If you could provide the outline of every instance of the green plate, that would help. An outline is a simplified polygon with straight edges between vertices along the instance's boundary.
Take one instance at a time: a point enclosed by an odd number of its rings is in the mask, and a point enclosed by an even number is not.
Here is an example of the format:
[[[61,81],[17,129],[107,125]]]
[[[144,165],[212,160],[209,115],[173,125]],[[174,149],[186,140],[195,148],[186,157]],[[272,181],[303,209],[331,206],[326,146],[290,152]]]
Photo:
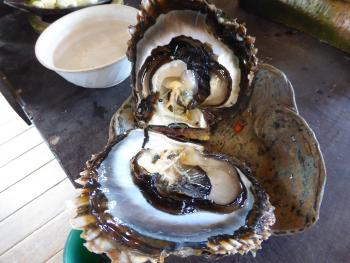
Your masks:
[[[66,241],[64,249],[63,260],[64,263],[107,263],[111,261],[106,257],[101,255],[99,255],[95,254],[87,250],[83,244],[85,241],[79,235],[83,232],[81,231],[75,230],[71,230]]]

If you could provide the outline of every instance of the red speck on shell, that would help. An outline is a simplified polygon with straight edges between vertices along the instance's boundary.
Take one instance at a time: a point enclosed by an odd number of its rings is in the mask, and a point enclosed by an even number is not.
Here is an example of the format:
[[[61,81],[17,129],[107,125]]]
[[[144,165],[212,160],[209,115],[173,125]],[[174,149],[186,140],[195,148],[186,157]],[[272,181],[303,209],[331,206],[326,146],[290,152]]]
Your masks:
[[[238,120],[233,126],[233,131],[237,134],[241,132],[243,130],[244,126],[244,122],[243,122],[240,120]]]

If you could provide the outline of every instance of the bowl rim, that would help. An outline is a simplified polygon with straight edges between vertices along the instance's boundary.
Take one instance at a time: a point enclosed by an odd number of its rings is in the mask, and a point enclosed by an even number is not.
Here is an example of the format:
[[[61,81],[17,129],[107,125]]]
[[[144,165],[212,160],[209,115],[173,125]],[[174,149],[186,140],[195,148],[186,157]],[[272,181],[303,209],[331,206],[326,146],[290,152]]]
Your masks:
[[[112,0],[98,0],[98,2],[94,4],[87,4],[78,6],[74,6],[61,8],[45,8],[37,7],[31,4],[29,4],[27,0],[4,0],[3,3],[14,8],[16,8],[25,12],[29,12],[39,16],[52,15],[64,15],[77,10],[88,7],[93,6],[107,4],[112,2]]]
[[[127,5],[119,4],[104,4],[102,5],[97,5],[84,8],[78,10],[68,14],[58,19],[48,26],[40,35],[36,41],[34,51],[35,49],[35,55],[38,61],[45,67],[51,70],[59,72],[74,73],[94,71],[95,70],[106,68],[127,58],[125,54],[115,59],[111,62],[106,63],[95,66],[78,69],[67,69],[55,66],[52,62],[52,64],[47,63],[40,55],[39,46],[50,30],[63,21],[70,19],[72,17],[77,16],[82,13],[87,12],[91,12],[90,9],[95,9],[118,8],[127,9],[131,12],[135,12],[136,16],[139,10],[133,7]],[[130,25],[132,24],[130,21]]]

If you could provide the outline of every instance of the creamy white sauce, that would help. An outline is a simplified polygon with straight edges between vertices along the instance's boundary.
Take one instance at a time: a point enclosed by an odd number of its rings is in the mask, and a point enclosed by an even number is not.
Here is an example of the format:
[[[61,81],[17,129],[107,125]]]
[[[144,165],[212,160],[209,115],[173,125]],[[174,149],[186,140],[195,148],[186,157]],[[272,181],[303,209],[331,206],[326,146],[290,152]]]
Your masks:
[[[62,40],[54,52],[53,60],[55,67],[68,70],[80,70],[94,68],[110,64],[114,62],[125,55],[127,47],[127,42],[130,37],[128,30],[129,23],[121,20],[111,21],[110,20],[106,21],[100,20],[102,21],[92,21],[79,27]]]
[[[212,212],[198,212],[179,216],[167,213],[159,210],[149,204],[138,188],[134,183],[130,171],[130,160],[140,151],[144,138],[144,134],[143,130],[134,130],[129,133],[127,138],[115,145],[101,165],[98,170],[99,176],[99,181],[109,201],[109,211],[116,221],[126,225],[146,236],[177,242],[197,242],[206,241],[210,236],[222,234],[231,234],[241,226],[245,224],[245,219],[248,213],[252,208],[254,202],[254,198],[250,190],[251,184],[242,173],[241,177],[248,190],[248,196],[244,207],[237,210],[229,214],[219,214]],[[149,141],[145,147],[159,150],[166,149],[173,146],[173,141],[164,135],[158,134],[153,132],[149,132]],[[200,151],[204,147],[190,143],[179,143],[186,146],[191,145]]]

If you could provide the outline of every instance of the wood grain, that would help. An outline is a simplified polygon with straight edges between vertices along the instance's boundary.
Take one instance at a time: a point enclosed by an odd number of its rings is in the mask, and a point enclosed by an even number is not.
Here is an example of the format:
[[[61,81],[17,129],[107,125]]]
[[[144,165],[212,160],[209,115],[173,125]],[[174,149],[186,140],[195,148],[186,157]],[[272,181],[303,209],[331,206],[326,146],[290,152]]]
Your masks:
[[[14,138],[6,143],[0,146],[0,167],[2,167],[14,159],[41,143],[43,140],[41,136],[37,130],[33,127],[30,128],[30,129]]]
[[[15,119],[20,119],[20,117],[13,111],[11,107],[8,103],[3,96],[0,96],[0,126],[1,128],[9,122]]]
[[[30,262],[37,263],[45,262],[53,256],[63,249],[65,241],[69,232],[71,228],[68,220],[72,217],[72,211],[66,210],[45,225],[34,233],[7,252],[0,256],[0,262],[15,263],[26,263]]]
[[[72,199],[76,194],[72,185],[68,179],[65,180],[22,208],[12,215],[0,222],[0,232],[3,240],[0,243],[0,255],[4,253],[38,229],[43,225],[54,218],[66,209],[66,201]]]
[[[0,189],[0,193],[15,183],[29,175],[40,168],[44,165],[50,161],[54,159],[54,157],[52,153],[49,149],[47,145],[43,142],[29,151],[23,154],[11,162],[0,168],[0,182],[1,180]]]
[[[0,247],[0,262],[10,263],[15,262],[42,262],[59,263],[63,262],[63,248],[66,237],[70,229],[69,222],[70,212],[66,212],[66,201],[72,199],[76,194],[73,186],[61,168],[46,144],[42,140],[35,127],[28,126],[18,117],[0,94],[0,132],[0,158],[4,158],[0,162],[0,234],[1,238]]]
[[[0,222],[37,197],[52,187],[56,185],[66,178],[65,172],[64,173],[56,160],[51,161],[51,162],[24,179],[10,188],[1,193],[0,194]]]
[[[4,144],[5,143],[11,139],[22,133],[27,130],[32,126],[28,126],[23,120],[18,118],[14,118],[3,125],[0,130],[0,145]]]
[[[47,261],[45,262],[48,263],[63,263],[63,254],[64,250],[62,249]]]

